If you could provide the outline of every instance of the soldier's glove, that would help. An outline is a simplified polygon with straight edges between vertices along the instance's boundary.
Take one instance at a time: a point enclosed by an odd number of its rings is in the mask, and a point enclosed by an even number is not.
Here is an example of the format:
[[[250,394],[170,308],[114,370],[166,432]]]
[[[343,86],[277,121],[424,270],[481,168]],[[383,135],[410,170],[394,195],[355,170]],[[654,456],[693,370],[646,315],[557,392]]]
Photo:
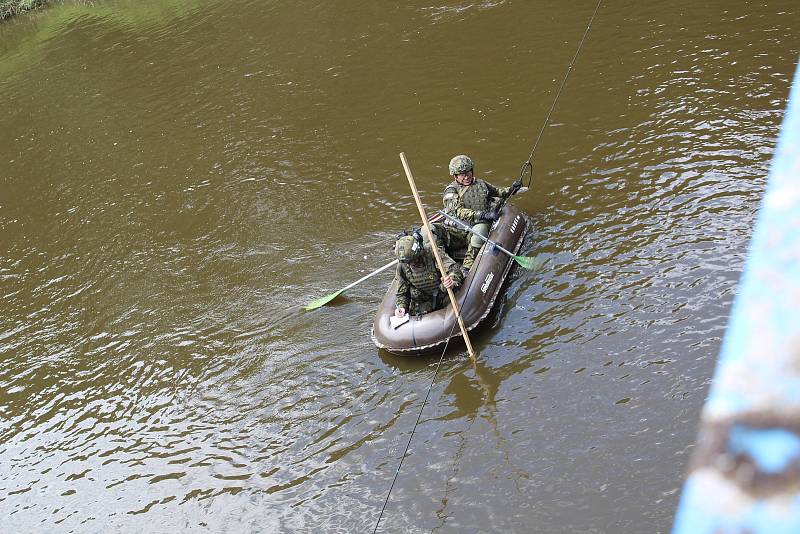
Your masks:
[[[512,183],[510,191],[510,195],[512,196],[516,194],[522,187],[522,181],[518,179]]]
[[[479,220],[487,222],[492,222],[496,221],[499,217],[497,210],[490,210],[486,211],[480,212]]]

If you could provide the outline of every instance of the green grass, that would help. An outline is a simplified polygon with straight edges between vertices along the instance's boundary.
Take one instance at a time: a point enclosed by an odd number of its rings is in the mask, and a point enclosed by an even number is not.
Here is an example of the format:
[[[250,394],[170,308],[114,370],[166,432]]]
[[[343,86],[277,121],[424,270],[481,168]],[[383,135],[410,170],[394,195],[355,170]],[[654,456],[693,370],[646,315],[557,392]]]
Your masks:
[[[44,4],[47,0],[0,0],[0,20],[1,20],[14,15],[22,11],[33,9]]]

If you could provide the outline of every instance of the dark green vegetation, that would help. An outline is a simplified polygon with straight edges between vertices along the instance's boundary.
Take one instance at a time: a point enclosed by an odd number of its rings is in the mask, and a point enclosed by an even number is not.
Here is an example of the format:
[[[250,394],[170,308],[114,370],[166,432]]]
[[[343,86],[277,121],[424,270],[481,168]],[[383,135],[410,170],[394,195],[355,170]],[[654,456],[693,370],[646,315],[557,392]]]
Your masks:
[[[3,20],[22,11],[33,9],[44,4],[46,0],[0,0],[0,20]]]

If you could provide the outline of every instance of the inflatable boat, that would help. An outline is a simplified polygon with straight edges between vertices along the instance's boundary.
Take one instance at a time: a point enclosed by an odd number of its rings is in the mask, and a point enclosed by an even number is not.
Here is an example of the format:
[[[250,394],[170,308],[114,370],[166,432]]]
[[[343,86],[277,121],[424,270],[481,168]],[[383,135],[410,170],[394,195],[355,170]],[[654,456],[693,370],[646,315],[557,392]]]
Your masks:
[[[394,315],[397,285],[393,280],[378,308],[372,325],[371,338],[377,347],[394,354],[409,355],[422,354],[440,349],[451,338],[462,338],[456,317],[450,304],[439,310],[419,316],[411,316],[410,320],[396,327],[391,324],[390,318]],[[510,256],[491,244],[485,243],[479,252],[471,269],[455,295],[460,307],[463,320],[468,331],[474,329],[489,313],[514,262]],[[523,213],[512,205],[506,204],[502,209],[500,216],[490,229],[488,239],[516,255],[522,245],[528,221]],[[454,257],[463,256],[463,252]]]

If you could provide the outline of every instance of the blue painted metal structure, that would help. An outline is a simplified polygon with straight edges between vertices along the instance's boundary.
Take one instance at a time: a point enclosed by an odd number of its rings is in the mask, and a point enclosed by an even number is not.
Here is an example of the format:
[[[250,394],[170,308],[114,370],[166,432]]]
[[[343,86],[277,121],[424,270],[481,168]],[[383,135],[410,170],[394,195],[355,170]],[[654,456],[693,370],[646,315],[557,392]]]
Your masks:
[[[766,191],[758,217],[709,396],[703,411],[700,434],[673,528],[673,534],[720,534],[724,533],[781,534],[800,534],[800,69],[798,65],[772,164]]]

